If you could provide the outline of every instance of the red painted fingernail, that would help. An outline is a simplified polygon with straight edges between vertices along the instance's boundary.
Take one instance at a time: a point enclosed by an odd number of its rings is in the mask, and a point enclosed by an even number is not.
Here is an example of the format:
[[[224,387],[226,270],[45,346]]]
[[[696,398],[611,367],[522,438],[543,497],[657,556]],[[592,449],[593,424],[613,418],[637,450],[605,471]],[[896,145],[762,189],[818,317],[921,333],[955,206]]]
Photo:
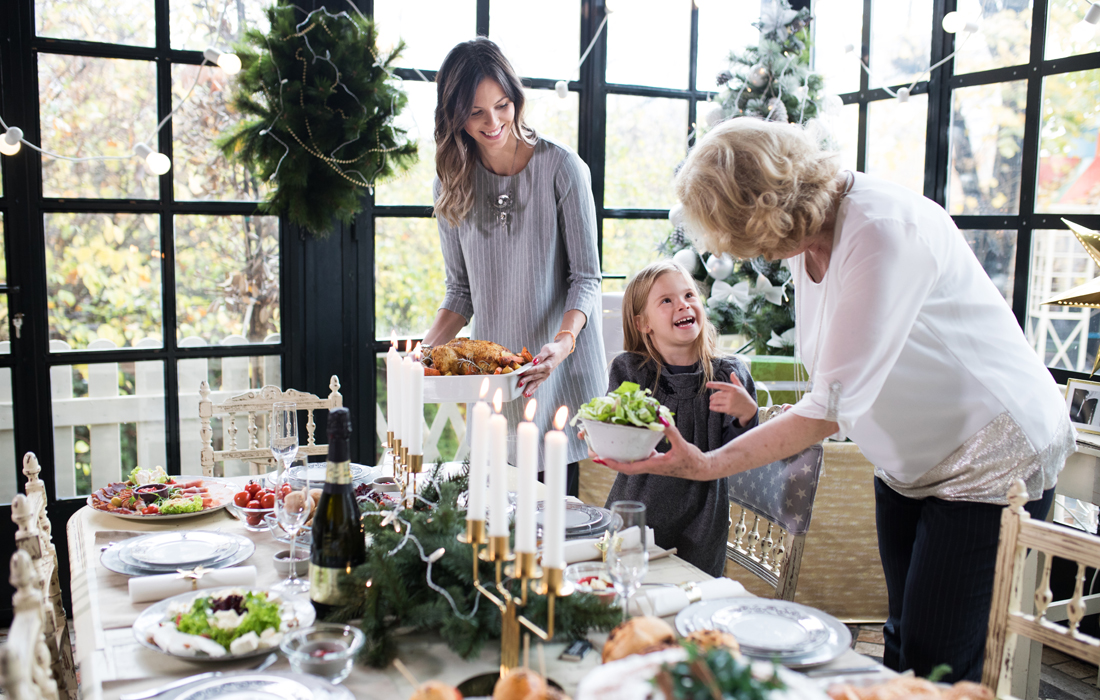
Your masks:
[[[606,462],[603,459],[599,458],[594,458],[592,461],[596,463],[601,465],[606,466]]]
[[[535,358],[532,363],[534,365],[538,365],[539,363],[539,359],[537,358]]]
[[[524,396],[530,398],[532,396],[531,392],[526,392]]]

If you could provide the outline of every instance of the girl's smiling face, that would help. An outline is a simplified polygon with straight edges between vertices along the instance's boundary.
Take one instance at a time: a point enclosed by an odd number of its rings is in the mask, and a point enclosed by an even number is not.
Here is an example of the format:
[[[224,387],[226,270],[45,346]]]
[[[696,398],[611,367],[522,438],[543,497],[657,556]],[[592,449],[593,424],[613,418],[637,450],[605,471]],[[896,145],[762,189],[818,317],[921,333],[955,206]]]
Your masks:
[[[673,349],[685,350],[691,348],[702,331],[702,326],[705,312],[694,283],[681,274],[666,272],[655,280],[649,292],[644,314],[634,319],[638,329],[642,333],[651,335],[657,349],[667,357]]]
[[[470,113],[464,128],[467,134],[474,138],[483,154],[487,155],[502,151],[506,148],[510,148],[511,137],[511,128],[515,114],[515,105],[496,81],[489,78],[483,78],[476,91]]]

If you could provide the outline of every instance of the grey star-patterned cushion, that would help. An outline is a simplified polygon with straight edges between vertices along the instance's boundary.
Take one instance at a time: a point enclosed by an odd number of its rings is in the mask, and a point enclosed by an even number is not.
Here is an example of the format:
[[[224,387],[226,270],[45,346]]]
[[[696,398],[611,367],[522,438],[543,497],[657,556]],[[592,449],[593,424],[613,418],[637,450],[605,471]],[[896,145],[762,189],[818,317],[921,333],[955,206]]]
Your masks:
[[[729,477],[729,497],[732,502],[777,523],[794,536],[808,532],[819,477],[823,461],[823,447],[819,444],[810,447],[795,456]]]

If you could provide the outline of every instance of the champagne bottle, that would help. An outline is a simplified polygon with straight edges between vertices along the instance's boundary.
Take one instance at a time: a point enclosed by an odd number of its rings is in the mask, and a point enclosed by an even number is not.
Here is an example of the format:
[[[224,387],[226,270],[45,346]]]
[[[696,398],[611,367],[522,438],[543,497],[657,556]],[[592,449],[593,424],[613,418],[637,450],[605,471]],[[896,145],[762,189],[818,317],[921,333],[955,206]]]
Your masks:
[[[350,415],[347,408],[334,408],[328,414],[327,432],[329,440],[325,482],[312,525],[312,548],[309,571],[310,581],[310,598],[321,620],[336,608],[352,603],[341,595],[338,585],[339,575],[350,574],[353,568],[366,561],[365,538],[351,477],[349,457]]]

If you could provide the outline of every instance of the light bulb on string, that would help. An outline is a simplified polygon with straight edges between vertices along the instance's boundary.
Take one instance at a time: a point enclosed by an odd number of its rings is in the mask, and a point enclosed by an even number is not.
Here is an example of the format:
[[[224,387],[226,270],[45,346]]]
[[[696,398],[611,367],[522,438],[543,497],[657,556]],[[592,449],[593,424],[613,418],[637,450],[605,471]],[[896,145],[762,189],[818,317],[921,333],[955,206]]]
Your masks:
[[[975,21],[967,19],[957,11],[953,11],[948,13],[944,16],[941,24],[944,31],[951,34],[955,34],[961,32],[973,33],[979,30],[978,24]]]
[[[242,65],[240,59],[236,54],[229,52],[223,52],[209,46],[203,53],[204,59],[209,62],[217,65],[223,69],[228,75],[236,75],[241,69]]]
[[[896,94],[896,98],[899,103],[905,103],[909,102],[910,96],[910,91],[908,87],[902,87],[897,90]]]
[[[1097,26],[1084,20],[1080,21],[1071,28],[1070,33],[1072,40],[1077,44],[1086,44],[1093,38],[1097,31]],[[1092,7],[1100,7],[1097,4]]]
[[[1089,24],[1094,25],[1100,24],[1100,3],[1092,2],[1085,15],[1083,21]]]
[[[0,154],[12,156],[18,153],[21,147],[21,140],[23,136],[22,130],[17,127],[9,127],[0,140]]]
[[[565,100],[568,96],[568,83],[564,80],[560,80],[555,83],[555,91],[558,97]]]
[[[138,157],[144,159],[147,166],[152,173],[159,176],[167,173],[171,168],[171,160],[164,154],[154,151],[144,143],[138,143],[134,149],[134,154]]]

